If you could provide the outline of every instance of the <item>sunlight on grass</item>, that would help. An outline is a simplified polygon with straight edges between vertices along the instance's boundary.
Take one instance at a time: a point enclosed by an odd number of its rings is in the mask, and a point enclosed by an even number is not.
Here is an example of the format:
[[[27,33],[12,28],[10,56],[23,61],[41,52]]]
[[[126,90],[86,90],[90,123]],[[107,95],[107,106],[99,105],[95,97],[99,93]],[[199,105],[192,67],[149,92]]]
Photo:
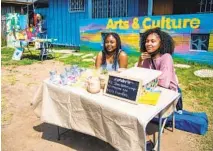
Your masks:
[[[6,47],[1,49],[1,60],[2,66],[7,66],[12,65],[16,66],[23,65],[30,65],[37,62],[41,62],[41,59],[39,58],[40,52],[40,50],[35,50],[31,48],[30,49],[32,53],[31,55],[30,53],[26,48],[25,51],[22,56],[22,59],[17,61],[16,60],[12,60],[12,57],[15,50],[12,48],[8,48]],[[52,59],[54,59],[52,54],[49,54],[47,60]],[[55,58],[62,56],[60,55],[62,54],[56,53],[55,54]]]
[[[94,55],[92,56],[87,57],[87,59],[91,59],[98,54],[95,52],[82,52],[80,53],[84,53],[80,56],[71,55],[65,58],[58,58],[59,61],[64,62],[64,64],[77,65],[81,67],[88,68],[94,68],[94,62],[86,62],[85,60],[85,62],[82,60],[86,58],[82,58],[82,56],[90,53]]]
[[[32,55],[28,52],[26,51],[23,55],[21,60],[15,61],[17,60],[12,60],[12,55],[13,57],[14,50],[13,48],[9,48],[5,47],[6,48],[1,49],[1,60],[2,66],[15,65],[15,66],[22,65],[29,65],[40,61],[39,56],[39,51],[32,50],[33,55]]]

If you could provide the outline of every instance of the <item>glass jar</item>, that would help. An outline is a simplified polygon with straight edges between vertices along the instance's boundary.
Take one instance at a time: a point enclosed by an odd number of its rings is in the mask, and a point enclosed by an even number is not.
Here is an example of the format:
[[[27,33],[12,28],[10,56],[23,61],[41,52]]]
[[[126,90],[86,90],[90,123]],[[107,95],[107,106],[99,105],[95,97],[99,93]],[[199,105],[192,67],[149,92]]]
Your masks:
[[[106,81],[106,75],[102,74],[101,74],[99,78],[100,80],[100,85],[101,89],[104,89]]]
[[[100,81],[98,77],[90,77],[92,78],[88,79],[87,91],[94,94],[97,93],[99,93],[101,88],[100,87]]]

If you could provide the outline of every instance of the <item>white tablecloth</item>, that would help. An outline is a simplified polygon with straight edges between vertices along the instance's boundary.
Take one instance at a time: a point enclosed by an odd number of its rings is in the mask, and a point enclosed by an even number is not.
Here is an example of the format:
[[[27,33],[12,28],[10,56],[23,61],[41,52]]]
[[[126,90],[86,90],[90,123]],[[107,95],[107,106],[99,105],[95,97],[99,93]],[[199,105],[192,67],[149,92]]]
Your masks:
[[[77,87],[64,86],[56,85],[51,83],[46,79],[41,86],[36,94],[32,102],[33,109],[38,116],[40,116],[42,121],[59,126],[77,131],[94,136],[107,142],[117,149],[123,151],[145,151],[146,133],[146,127],[150,120],[157,115],[167,107],[172,104],[179,95],[178,93],[167,89],[161,88],[162,92],[159,100],[156,106],[142,104],[138,105],[119,100],[106,96],[104,96],[102,92],[95,94],[88,93],[85,89]]]

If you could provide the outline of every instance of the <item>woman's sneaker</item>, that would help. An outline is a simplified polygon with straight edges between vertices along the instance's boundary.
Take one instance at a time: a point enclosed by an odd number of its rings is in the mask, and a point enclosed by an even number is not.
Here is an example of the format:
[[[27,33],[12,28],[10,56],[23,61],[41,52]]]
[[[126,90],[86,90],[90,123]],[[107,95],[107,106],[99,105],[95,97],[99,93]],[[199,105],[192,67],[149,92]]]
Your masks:
[[[152,141],[150,140],[146,142],[146,151],[152,151],[154,149],[154,145]]]

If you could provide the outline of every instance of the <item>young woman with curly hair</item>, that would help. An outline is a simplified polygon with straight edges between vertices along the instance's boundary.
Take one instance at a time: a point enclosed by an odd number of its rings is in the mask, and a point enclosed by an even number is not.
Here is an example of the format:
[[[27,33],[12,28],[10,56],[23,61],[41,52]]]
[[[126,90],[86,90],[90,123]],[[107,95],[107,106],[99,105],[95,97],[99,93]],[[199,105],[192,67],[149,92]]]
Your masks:
[[[174,51],[174,42],[171,36],[167,33],[163,31],[162,32],[160,28],[153,28],[155,29],[150,29],[146,31],[142,34],[141,41],[141,55],[138,62],[138,67],[142,67],[147,68],[154,69],[162,71],[162,75],[158,78],[159,82],[159,86],[170,89],[176,91],[178,90],[178,82],[176,77],[177,77],[174,69],[172,55]]]
[[[141,47],[141,55],[138,62],[138,67],[148,68],[162,71],[162,74],[159,76],[158,81],[158,85],[162,87],[177,91],[181,93],[181,91],[178,86],[178,82],[176,74],[174,69],[172,55],[174,51],[174,42],[171,36],[167,33],[163,31],[162,32],[160,28],[153,28],[155,29],[150,29],[146,31],[142,34],[141,40],[141,44],[140,49]],[[147,144],[147,150],[152,150],[154,147],[154,145],[147,135]],[[182,96],[178,101],[176,106],[177,110],[181,110],[182,108]]]

